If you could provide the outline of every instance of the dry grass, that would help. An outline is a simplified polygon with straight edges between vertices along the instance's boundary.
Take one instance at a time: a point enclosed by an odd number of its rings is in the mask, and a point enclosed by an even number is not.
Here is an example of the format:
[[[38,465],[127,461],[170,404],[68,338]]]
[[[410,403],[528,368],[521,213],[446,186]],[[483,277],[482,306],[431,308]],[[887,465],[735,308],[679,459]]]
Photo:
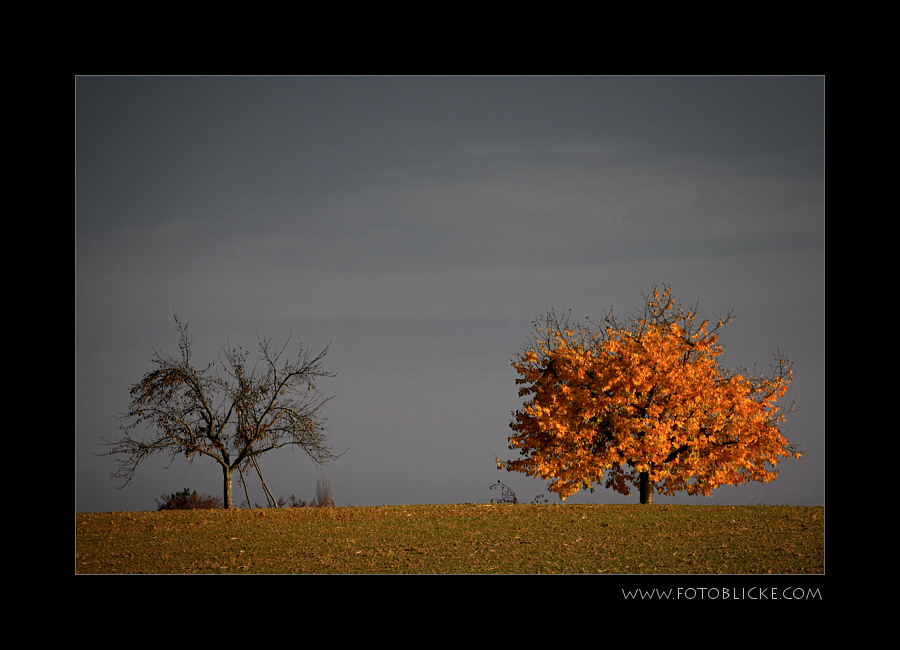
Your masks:
[[[100,513],[76,513],[76,573],[119,573],[178,574],[201,573],[292,574],[441,574],[527,574],[550,573],[585,574],[824,574],[824,511],[823,507],[747,506],[534,505],[462,504],[368,507]]]

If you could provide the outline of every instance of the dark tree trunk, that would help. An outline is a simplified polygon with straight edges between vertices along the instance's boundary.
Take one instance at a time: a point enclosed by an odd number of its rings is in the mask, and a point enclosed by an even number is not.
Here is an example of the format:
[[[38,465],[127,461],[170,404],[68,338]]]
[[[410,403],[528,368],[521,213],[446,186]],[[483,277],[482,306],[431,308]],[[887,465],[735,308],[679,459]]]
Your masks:
[[[652,505],[653,501],[654,484],[650,481],[648,473],[645,472],[640,474],[640,504],[645,504]]]
[[[233,509],[234,505],[232,489],[232,476],[233,470],[229,467],[223,465],[224,483],[224,509]]]

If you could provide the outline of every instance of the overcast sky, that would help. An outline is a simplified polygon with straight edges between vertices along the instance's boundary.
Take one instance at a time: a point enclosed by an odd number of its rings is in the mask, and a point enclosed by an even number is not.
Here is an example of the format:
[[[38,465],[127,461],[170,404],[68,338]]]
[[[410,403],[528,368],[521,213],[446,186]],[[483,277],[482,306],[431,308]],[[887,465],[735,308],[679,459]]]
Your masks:
[[[224,343],[255,349],[257,334],[318,351],[331,343],[325,366],[338,374],[320,387],[335,398],[325,408],[332,448],[347,454],[318,470],[303,454],[279,450],[260,459],[274,495],[311,499],[320,476],[331,480],[337,505],[487,502],[501,495],[489,487],[501,479],[525,502],[548,492],[545,482],[497,469],[494,458],[515,458],[507,443],[511,413],[522,406],[510,361],[528,340],[532,320],[552,308],[584,318],[638,310],[642,293],[664,283],[710,318],[734,308],[738,316],[722,333],[727,367],[765,365],[778,348],[794,363],[794,381],[787,396],[799,409],[787,421],[787,437],[805,450],[803,460],[784,461],[775,483],[719,488],[712,497],[656,496],[656,503],[820,505],[824,503],[825,353],[824,78],[814,77],[77,77],[75,88],[76,153],[75,276],[75,482],[77,511],[155,510],[157,497],[185,487],[221,496],[222,471],[210,461],[157,458],[142,465],[129,489],[109,477],[118,465],[99,443],[119,435],[115,414],[128,409],[130,387],[149,370],[153,349],[178,354],[173,311],[190,323],[197,364],[210,362]],[[603,489],[569,498],[565,503],[637,503],[638,499]],[[264,504],[263,492],[251,481],[251,499]],[[235,501],[244,501],[243,488],[235,482]]]

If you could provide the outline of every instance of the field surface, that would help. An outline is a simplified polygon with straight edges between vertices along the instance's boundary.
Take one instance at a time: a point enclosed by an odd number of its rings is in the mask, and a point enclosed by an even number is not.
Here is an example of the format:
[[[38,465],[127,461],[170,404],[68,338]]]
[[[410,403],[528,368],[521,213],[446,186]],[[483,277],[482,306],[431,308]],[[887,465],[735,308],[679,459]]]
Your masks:
[[[495,574],[824,574],[824,511],[823,507],[750,506],[458,504],[401,506],[103,513],[76,513],[76,573],[81,574],[326,574]]]

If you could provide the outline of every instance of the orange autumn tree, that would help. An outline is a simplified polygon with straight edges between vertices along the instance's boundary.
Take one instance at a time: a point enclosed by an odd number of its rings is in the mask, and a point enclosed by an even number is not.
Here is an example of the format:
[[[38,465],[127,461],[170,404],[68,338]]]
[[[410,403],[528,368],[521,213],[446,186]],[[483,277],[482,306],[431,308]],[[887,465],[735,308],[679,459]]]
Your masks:
[[[788,412],[779,405],[793,377],[788,361],[779,354],[767,375],[728,371],[718,363],[722,351],[716,332],[733,318],[730,313],[710,329],[708,321],[698,319],[696,306],[687,309],[674,300],[670,286],[645,295],[644,313],[621,323],[612,312],[592,325],[574,325],[551,312],[535,321],[535,337],[512,363],[518,372],[519,396],[530,397],[522,409],[514,413],[510,446],[524,457],[510,461],[497,460],[498,467],[550,480],[548,488],[564,499],[582,489],[592,489],[606,477],[605,486],[628,496],[632,485],[640,489],[640,503],[651,504],[654,490],[670,496],[678,491],[708,496],[715,487],[752,481],[771,482],[776,476],[775,467],[782,458],[801,455],[781,434],[780,426]]]

